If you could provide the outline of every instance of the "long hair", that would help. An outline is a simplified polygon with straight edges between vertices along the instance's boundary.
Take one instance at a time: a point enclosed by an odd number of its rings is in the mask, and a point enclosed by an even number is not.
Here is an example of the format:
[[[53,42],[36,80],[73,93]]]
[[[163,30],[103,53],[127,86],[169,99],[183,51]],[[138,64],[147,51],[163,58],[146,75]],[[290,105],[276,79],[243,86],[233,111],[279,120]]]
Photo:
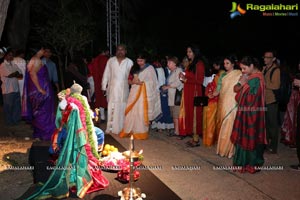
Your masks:
[[[198,46],[196,45],[190,45],[188,46],[187,47],[187,48],[191,48],[191,49],[194,54],[194,58],[190,64],[188,70],[192,71],[195,75],[196,71],[196,66],[199,61],[202,61],[205,67],[205,73],[209,72],[208,62],[206,58],[202,55]]]
[[[224,61],[225,59],[229,60],[233,65],[234,63],[234,69],[240,69],[240,68],[237,63],[238,61],[238,59],[236,55],[235,54],[231,54],[229,55],[224,57]]]

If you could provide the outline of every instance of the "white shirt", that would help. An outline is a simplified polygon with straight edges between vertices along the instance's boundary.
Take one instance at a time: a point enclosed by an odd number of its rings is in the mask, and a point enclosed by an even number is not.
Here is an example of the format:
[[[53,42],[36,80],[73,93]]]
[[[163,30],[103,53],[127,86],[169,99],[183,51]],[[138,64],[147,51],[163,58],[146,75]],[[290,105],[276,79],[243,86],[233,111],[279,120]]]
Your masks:
[[[107,62],[103,76],[102,81],[102,90],[108,91],[107,92],[108,101],[117,102],[127,102],[129,91],[128,78],[130,70],[133,65],[132,59],[126,58],[120,63],[118,61],[116,57],[111,57]]]
[[[21,72],[17,66],[11,62],[4,60],[4,61],[0,66],[0,73],[2,84],[1,89],[2,87],[2,94],[7,94],[15,92],[19,92],[19,90],[18,79],[14,77],[15,78],[8,78],[7,76],[17,71],[20,73],[22,73]]]
[[[13,61],[14,64],[18,67],[21,72],[23,76],[23,79],[19,79],[18,81],[19,85],[20,95],[22,98],[24,84],[24,80],[26,69],[26,63],[25,59],[24,59],[20,57],[15,57]]]

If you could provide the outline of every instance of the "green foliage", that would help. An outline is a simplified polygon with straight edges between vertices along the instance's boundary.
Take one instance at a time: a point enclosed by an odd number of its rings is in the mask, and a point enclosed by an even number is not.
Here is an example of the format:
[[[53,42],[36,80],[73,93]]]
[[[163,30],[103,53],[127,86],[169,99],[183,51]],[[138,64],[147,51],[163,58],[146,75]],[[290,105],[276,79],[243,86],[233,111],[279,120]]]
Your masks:
[[[106,26],[105,24],[99,26],[95,18],[101,18],[99,15],[105,16],[97,6],[92,6],[98,1],[94,0],[79,1],[81,0],[55,0],[50,2],[46,1],[32,0],[34,1],[32,9],[32,21],[34,25],[31,34],[31,39],[37,43],[50,46],[54,49],[56,54],[60,56],[62,60],[67,56],[73,58],[74,53],[78,51],[83,51],[90,50],[92,41],[96,38],[97,30],[102,26],[104,30]],[[98,9],[97,13],[94,11]]]
[[[92,34],[95,30],[95,26],[87,17],[83,17],[76,13],[69,13],[64,11],[64,8],[57,12],[57,17],[50,20],[46,23],[46,26],[40,27],[36,27],[37,32],[42,36],[43,44],[49,44],[55,49],[57,53],[65,55],[69,54],[72,58],[74,51],[79,51],[84,49],[85,45],[91,42],[92,38]]]

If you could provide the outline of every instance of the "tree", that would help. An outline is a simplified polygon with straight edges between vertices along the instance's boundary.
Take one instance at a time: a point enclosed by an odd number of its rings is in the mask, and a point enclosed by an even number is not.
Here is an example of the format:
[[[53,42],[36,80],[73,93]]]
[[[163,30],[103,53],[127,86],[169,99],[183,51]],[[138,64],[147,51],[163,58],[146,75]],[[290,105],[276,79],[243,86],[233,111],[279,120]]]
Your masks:
[[[57,57],[61,79],[62,79],[61,83],[64,84],[63,78],[64,70],[69,63],[69,60],[73,60],[75,52],[81,51],[83,52],[90,48],[95,34],[95,20],[92,19],[91,8],[90,4],[86,3],[90,1],[66,0],[59,0],[55,2],[37,1],[34,7],[34,13],[36,13],[37,18],[31,32],[31,42],[37,44],[50,46],[54,49],[54,53]],[[61,88],[65,88],[63,84]]]
[[[30,29],[30,7],[31,3],[30,0],[15,0],[10,3],[9,10],[9,14],[7,19],[6,32],[7,41],[10,47],[15,48],[20,48],[25,49],[26,47],[28,36]]]
[[[69,55],[73,59],[74,52],[77,51],[83,50],[85,46],[91,42],[93,30],[93,23],[87,19],[75,14],[65,12],[63,9],[57,12],[57,16],[54,20],[49,20],[44,27],[36,27],[37,32],[42,36],[41,39],[42,43],[50,45],[54,48],[57,53],[64,55]]]
[[[8,7],[10,2],[10,0],[0,0],[0,38],[1,40],[3,30],[4,28],[5,23],[7,14]]]

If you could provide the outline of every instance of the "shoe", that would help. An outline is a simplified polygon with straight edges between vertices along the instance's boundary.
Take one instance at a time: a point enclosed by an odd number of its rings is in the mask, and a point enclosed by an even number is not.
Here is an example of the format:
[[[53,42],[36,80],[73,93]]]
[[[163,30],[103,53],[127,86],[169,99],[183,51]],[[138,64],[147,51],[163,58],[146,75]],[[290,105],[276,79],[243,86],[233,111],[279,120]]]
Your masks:
[[[170,137],[176,137],[177,136],[178,138],[178,134],[177,134],[173,132],[172,132],[167,135]]]
[[[260,171],[261,170],[257,170],[254,166],[247,165],[246,167],[246,171],[247,171],[251,174],[253,174]]]
[[[196,147],[200,146],[200,141],[197,141],[191,140],[189,141],[185,144],[189,147],[193,147],[191,148]]]
[[[290,168],[293,170],[300,171],[300,164],[296,165],[290,165]]]
[[[182,140],[186,138],[186,136],[178,135],[177,138],[178,140]]]

